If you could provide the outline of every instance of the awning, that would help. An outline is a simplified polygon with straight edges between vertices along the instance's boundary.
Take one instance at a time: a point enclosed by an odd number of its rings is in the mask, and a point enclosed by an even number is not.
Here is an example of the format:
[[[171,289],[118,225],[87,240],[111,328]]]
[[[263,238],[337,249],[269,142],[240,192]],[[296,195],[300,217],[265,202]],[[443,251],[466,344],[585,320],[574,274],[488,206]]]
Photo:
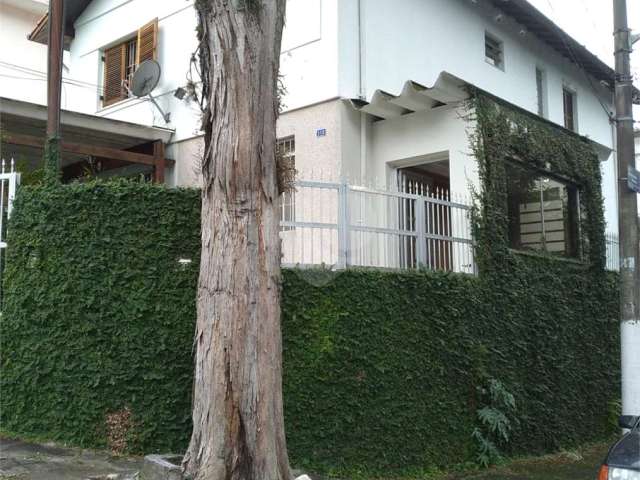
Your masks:
[[[459,102],[469,97],[465,82],[443,71],[431,88],[412,81],[407,81],[398,96],[381,90],[375,90],[370,102],[359,99],[351,99],[351,104],[358,110],[382,119],[396,118],[408,113],[429,110],[435,106]]]
[[[61,111],[62,158],[61,165],[63,169],[75,164],[86,162],[88,158],[108,159],[111,167],[134,164],[156,169],[171,165],[173,161],[164,159],[164,145],[170,141],[174,131],[166,128],[148,126],[70,111]],[[41,105],[0,97],[0,156],[6,160],[26,158],[32,163],[37,162],[42,158],[42,151],[46,134],[47,108]]]

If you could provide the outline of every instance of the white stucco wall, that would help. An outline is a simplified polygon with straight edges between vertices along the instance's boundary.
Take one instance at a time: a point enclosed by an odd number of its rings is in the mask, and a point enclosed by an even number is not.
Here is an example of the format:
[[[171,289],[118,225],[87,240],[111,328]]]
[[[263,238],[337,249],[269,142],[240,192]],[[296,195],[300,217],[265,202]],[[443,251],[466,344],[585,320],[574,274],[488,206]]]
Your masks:
[[[196,106],[174,98],[173,94],[176,88],[185,86],[191,55],[196,49],[197,43],[195,30],[196,20],[193,2],[158,2],[154,0],[94,0],[75,23],[76,34],[71,46],[71,76],[96,85],[96,89],[87,89],[74,96],[70,109],[137,123],[173,128],[176,132],[173,141],[182,141],[198,134],[199,111]],[[146,99],[131,98],[103,109],[100,97],[103,83],[102,53],[105,48],[136,34],[137,29],[157,17],[159,21],[158,48],[158,60],[162,68],[161,80],[153,93],[164,111],[171,112],[171,121],[167,125],[157,109]]]
[[[384,0],[363,0],[359,2],[340,2],[339,41],[339,77],[340,95],[347,98],[361,97],[370,101],[376,89],[399,95],[406,80],[412,80],[426,86],[432,86],[443,70],[530,111],[537,113],[536,66],[545,72],[546,118],[558,124],[563,124],[562,88],[566,85],[576,92],[578,132],[609,148],[613,147],[612,129],[607,116],[600,102],[611,111],[612,93],[593,80],[593,88],[583,72],[540,41],[532,33],[521,32],[522,28],[506,17],[499,23],[495,21],[497,11],[485,8],[484,0],[473,2],[465,0],[407,0],[392,2]],[[602,165],[604,198],[608,228],[617,229],[614,159],[611,155]],[[495,68],[484,60],[484,37],[486,31],[503,41],[505,62],[504,69]],[[377,141],[376,149],[382,148]]]
[[[288,0],[288,10],[282,48],[281,67],[286,93],[283,99],[285,113],[336,98],[370,98],[377,89],[397,94],[408,79],[430,87],[442,71],[446,71],[531,111],[537,110],[535,74],[536,66],[546,72],[547,117],[557,123],[562,123],[562,86],[567,85],[577,92],[578,131],[606,146],[612,147],[612,131],[598,99],[583,73],[530,34],[521,35],[519,26],[507,19],[501,23],[495,23],[493,12],[484,8],[482,0],[476,5],[466,0],[360,0]],[[196,19],[192,0],[184,2],[158,2],[154,0],[94,0],[76,23],[76,37],[72,44],[69,76],[94,85],[96,89],[82,88],[70,98],[69,108],[139,123],[167,126],[176,130],[172,142],[183,142],[199,134],[199,112],[197,107],[175,99],[172,92],[184,84],[190,56],[196,47],[195,29]],[[415,133],[409,136],[402,128],[392,134],[378,133],[393,130],[388,122],[377,125],[342,104],[334,119],[306,117],[303,135],[315,135],[314,128],[336,128],[340,139],[338,153],[340,175],[362,181],[388,175],[384,171],[399,137],[408,142],[404,148],[425,156],[461,131],[450,122],[426,125],[417,114],[398,121]],[[102,83],[101,50],[130,35],[154,17],[159,17],[159,58],[164,75],[154,94],[164,109],[172,112],[172,121],[168,126],[148,100],[130,99],[102,110],[99,98],[99,87]],[[610,158],[603,166],[605,205],[610,230],[617,228],[615,209],[615,168]],[[484,34],[487,30],[504,42],[505,67],[502,71],[486,63],[484,57]],[[316,141],[305,144],[300,138],[297,142],[297,157],[313,163],[333,150],[315,149]],[[610,106],[610,92],[596,85],[601,101]],[[448,142],[452,152],[459,151],[464,139]],[[184,174],[177,172],[171,176],[179,183],[189,168],[178,167]],[[283,116],[279,133],[292,122]],[[422,135],[420,128],[427,127],[438,134]],[[451,158],[452,170],[462,161]]]
[[[468,196],[471,185],[478,190],[479,184],[476,160],[471,155],[467,134],[468,123],[459,117],[464,113],[460,106],[443,106],[430,111],[411,114],[397,118],[373,123],[371,130],[371,154],[367,160],[368,166],[367,171],[373,183],[394,187],[396,179],[394,169],[425,163],[432,159],[448,159],[451,189],[452,193]]]
[[[32,31],[37,21],[46,10],[46,4],[32,0],[0,0],[0,96],[15,99],[41,104],[46,104],[46,87],[47,51],[45,46],[32,42],[27,39],[28,34]]]

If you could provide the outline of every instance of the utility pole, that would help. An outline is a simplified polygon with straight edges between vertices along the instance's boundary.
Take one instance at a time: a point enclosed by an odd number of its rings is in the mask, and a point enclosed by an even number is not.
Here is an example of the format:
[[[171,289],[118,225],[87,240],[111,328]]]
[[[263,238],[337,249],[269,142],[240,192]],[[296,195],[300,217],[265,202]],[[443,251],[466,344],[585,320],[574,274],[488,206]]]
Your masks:
[[[618,167],[619,224],[621,271],[621,295],[620,299],[621,331],[622,408],[623,414],[640,415],[640,253],[638,230],[638,216],[637,193],[630,188],[629,177],[635,173],[635,154],[634,150],[632,98],[633,90],[630,59],[633,44],[638,38],[632,35],[628,27],[626,0],[613,0],[614,11],[615,64],[616,70],[615,93]]]
[[[48,38],[48,74],[47,103],[48,111],[45,150],[45,164],[48,174],[56,178],[59,172],[60,156],[60,126],[61,92],[64,39],[64,0],[49,0],[48,23],[49,27]]]

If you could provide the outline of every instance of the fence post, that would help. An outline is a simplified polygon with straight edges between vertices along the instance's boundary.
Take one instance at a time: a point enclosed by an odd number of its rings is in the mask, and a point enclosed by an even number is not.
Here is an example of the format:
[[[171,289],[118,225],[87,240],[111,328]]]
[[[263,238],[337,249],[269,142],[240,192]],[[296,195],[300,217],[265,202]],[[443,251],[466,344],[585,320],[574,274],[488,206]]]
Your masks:
[[[339,251],[338,268],[345,269],[350,265],[350,224],[348,204],[349,185],[342,179],[338,189],[338,247]]]
[[[427,264],[426,233],[426,215],[425,198],[421,196],[417,196],[416,201],[415,214],[416,251],[416,259],[418,268],[426,266]]]

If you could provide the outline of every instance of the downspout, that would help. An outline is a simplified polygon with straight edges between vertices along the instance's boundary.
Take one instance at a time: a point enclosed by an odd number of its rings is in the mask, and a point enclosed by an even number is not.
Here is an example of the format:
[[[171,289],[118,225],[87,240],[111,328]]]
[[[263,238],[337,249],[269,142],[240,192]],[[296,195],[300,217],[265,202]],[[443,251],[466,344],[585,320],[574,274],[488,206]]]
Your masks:
[[[366,100],[366,95],[364,83],[365,39],[363,5],[363,0],[358,0],[358,43],[358,90],[358,95],[361,100]],[[367,114],[360,112],[360,181],[364,184],[366,177],[367,138]]]

